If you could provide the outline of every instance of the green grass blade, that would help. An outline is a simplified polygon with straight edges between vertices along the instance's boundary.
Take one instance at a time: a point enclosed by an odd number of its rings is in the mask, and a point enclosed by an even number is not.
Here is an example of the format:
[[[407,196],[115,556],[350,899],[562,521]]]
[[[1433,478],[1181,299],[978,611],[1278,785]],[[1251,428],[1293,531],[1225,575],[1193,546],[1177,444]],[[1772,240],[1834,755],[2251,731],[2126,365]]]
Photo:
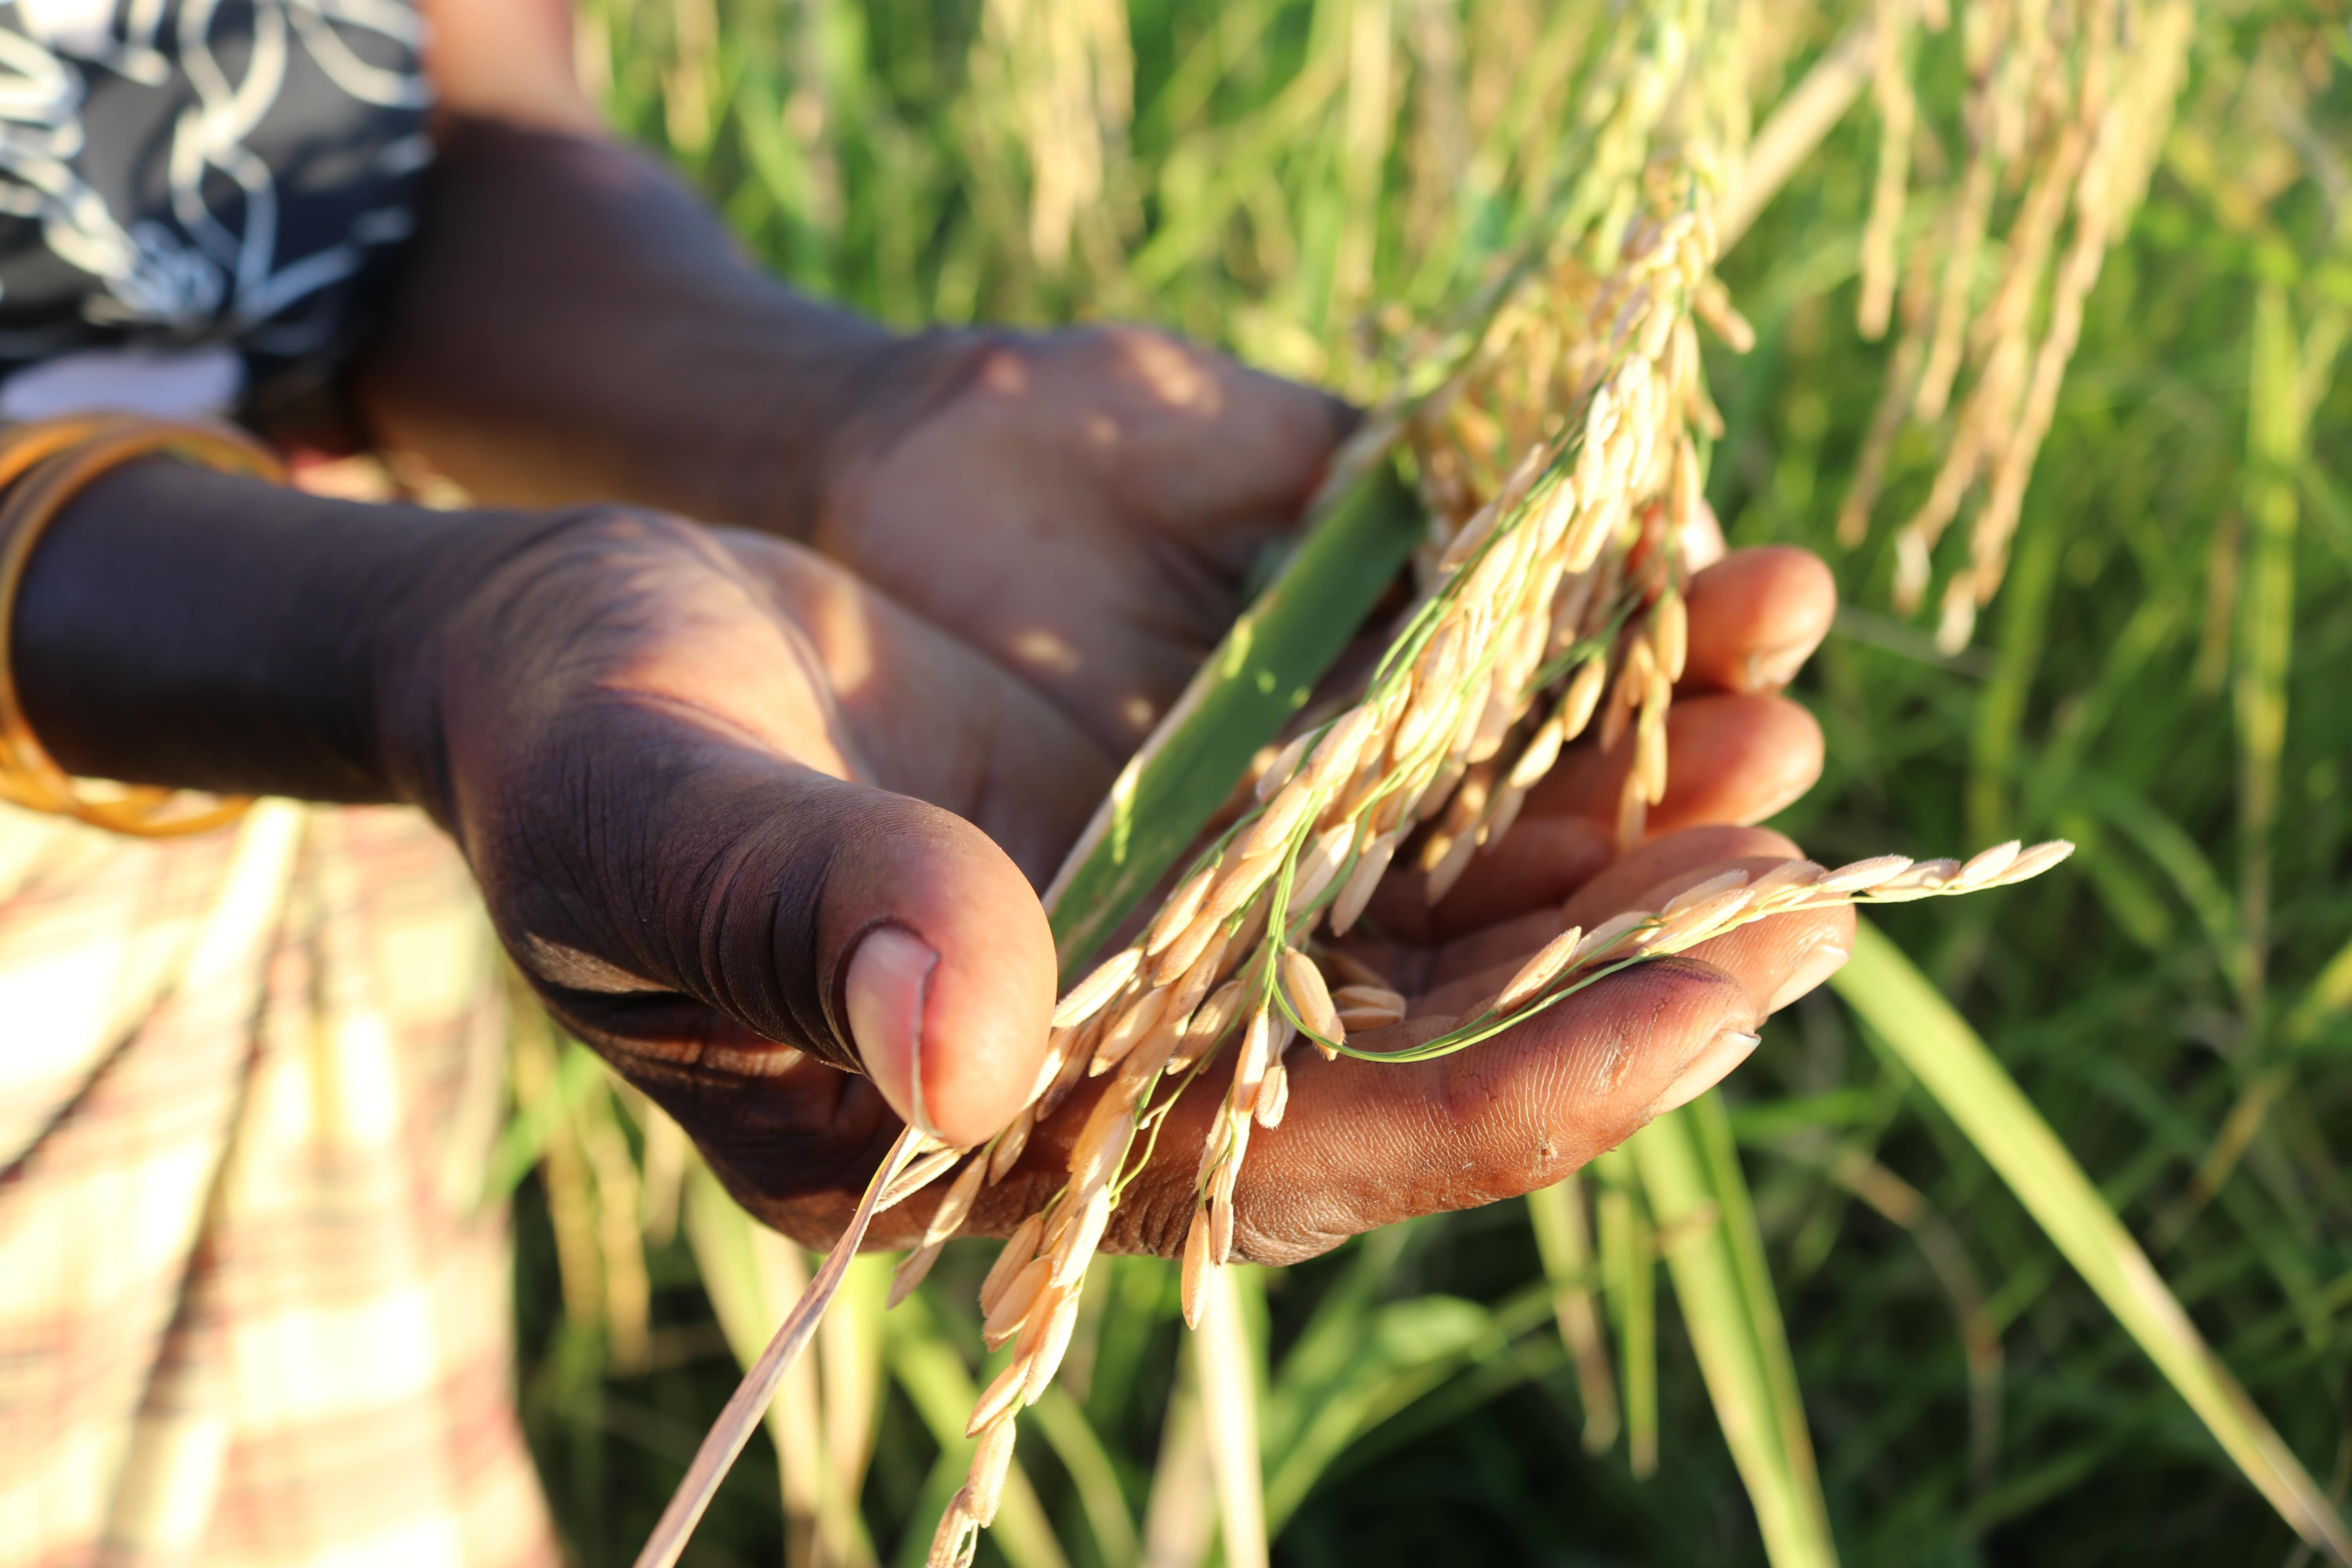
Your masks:
[[[1619,1349],[1624,1421],[1633,1471],[1638,1478],[1654,1474],[1657,1464],[1659,1411],[1657,1388],[1654,1239],[1649,1216],[1633,1187],[1637,1179],[1630,1154],[1622,1148],[1596,1158],[1593,1165],[1604,1183],[1597,1202],[1598,1247],[1605,1303]]]
[[[2296,466],[2301,496],[2315,520],[2323,525],[2319,533],[2348,571],[2352,571],[2352,497],[2348,497],[2322,466],[2307,455]]]
[[[1419,505],[1385,463],[1321,511],[1275,582],[1240,618],[1199,672],[1153,740],[1129,763],[1046,897],[1066,980],[1072,977],[1193,840],[1229,795],[1258,749],[1274,738],[1351,640],[1423,533]]]
[[[2287,713],[2287,679],[2293,647],[2295,536],[2299,513],[2294,475],[2305,436],[2305,412],[2300,406],[2300,361],[2284,291],[2271,286],[2257,294],[2251,348],[2247,480],[2248,553],[2240,585],[2238,655],[2232,689],[2240,761],[2241,947],[2235,960],[2251,1026],[2260,1028],[2268,958],[2273,834],[2277,826]]]
[[[1781,1437],[1791,1481],[1809,1504],[1825,1544],[1831,1538],[1798,1377],[1753,1203],[1739,1160],[1729,1113],[1720,1096],[1709,1093],[1682,1111],[1696,1136],[1719,1219],[1718,1229],[1733,1267]]]
[[[1853,958],[1832,981],[1838,993],[1916,1075],[2201,1419],[2231,1459],[2304,1540],[2352,1561],[2352,1537],[2335,1508],[2204,1340],[2142,1251],[2048,1124],[1979,1037],[1891,941],[1866,921],[1859,922]]]
[[[1343,1364],[1325,1369],[1325,1375],[1295,1380],[1287,1360],[1280,1370],[1265,1424],[1267,1467],[1265,1510],[1268,1529],[1278,1532],[1352,1445],[1451,1381],[1461,1377],[1508,1342],[1486,1307],[1456,1298],[1429,1295],[1385,1302],[1360,1317],[1360,1331]]]
[[[2131,840],[2167,878],[2201,926],[2214,952],[2225,958],[2238,950],[2242,928],[2239,907],[2197,840],[2135,789],[2103,776],[2087,773],[2076,781],[2076,800]],[[2240,971],[2225,963],[2224,970],[2234,984],[2241,979]]]
[[[1259,1375],[1265,1354],[1253,1334],[1242,1297],[1244,1284],[1236,1269],[1225,1268],[1210,1270],[1200,1327],[1193,1344],[1193,1363],[1206,1425],[1226,1568],[1268,1568],[1269,1547],[1263,1456],[1258,1433]]]
[[[2334,1018],[2352,1009],[2352,941],[2347,941],[2328,961],[2288,1017],[2284,1032],[2284,1040],[2291,1046],[2304,1046]]]
[[[1777,1302],[1764,1271],[1761,1245],[1726,1116],[1719,1104],[1703,1111],[1696,1104],[1659,1117],[1626,1143],[1659,1230],[1680,1310],[1722,1430],[1752,1503],[1769,1559],[1775,1568],[1814,1568],[1837,1563]]]
[[[1058,1385],[1050,1385],[1033,1408],[1034,1419],[1069,1476],[1106,1568],[1129,1568],[1141,1558],[1136,1521],[1119,1483],[1116,1466],[1080,1405]]]
[[[806,1266],[789,1241],[761,1228],[725,1195],[708,1169],[698,1162],[689,1174],[684,1196],[685,1225],[701,1281],[723,1333],[740,1365],[751,1366],[806,1281]],[[806,1494],[796,1496],[793,1470],[814,1460],[819,1447],[813,1398],[816,1386],[814,1363],[805,1359],[793,1370],[763,1418],[777,1450],[780,1486],[788,1516],[796,1503],[806,1509],[814,1502]]]

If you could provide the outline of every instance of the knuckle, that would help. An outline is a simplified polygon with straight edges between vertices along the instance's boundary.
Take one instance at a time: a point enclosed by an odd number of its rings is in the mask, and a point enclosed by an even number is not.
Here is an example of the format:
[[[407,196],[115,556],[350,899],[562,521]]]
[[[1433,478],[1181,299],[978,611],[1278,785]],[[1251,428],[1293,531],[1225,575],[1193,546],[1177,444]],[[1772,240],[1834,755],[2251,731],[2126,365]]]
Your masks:
[[[1113,1240],[1117,1250],[1165,1258],[1180,1257],[1183,1249],[1193,1212],[1193,1195],[1188,1181],[1157,1178],[1130,1186],[1115,1213]]]

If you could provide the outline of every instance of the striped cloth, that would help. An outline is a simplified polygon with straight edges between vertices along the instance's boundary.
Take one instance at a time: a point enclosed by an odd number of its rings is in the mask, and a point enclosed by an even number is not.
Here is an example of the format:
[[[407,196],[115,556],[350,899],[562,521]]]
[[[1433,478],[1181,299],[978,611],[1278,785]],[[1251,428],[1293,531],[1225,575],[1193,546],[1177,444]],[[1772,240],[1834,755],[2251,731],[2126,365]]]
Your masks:
[[[263,803],[237,827],[188,840],[140,842],[0,808],[0,1565],[235,1563],[243,1567],[552,1563],[560,1560],[513,1408],[506,1215],[475,1202],[501,1111],[503,1008],[494,950],[461,862],[415,813]]]

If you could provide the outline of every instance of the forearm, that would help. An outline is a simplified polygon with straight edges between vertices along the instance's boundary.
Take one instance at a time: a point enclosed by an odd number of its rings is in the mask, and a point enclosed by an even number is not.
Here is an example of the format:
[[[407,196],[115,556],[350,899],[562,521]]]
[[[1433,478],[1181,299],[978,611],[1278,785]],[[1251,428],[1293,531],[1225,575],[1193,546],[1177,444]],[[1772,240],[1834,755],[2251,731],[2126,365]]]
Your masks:
[[[28,720],[41,742],[69,773],[244,794],[270,793],[348,802],[417,798],[420,749],[387,744],[387,735],[419,727],[396,710],[419,689],[417,667],[436,614],[548,521],[341,503],[155,458],[110,474],[79,497],[41,540],[20,591],[10,658]]]
[[[357,376],[362,408],[379,441],[411,450],[488,501],[535,504],[622,499],[786,533],[800,532],[851,410],[872,405],[871,384],[903,371],[904,343],[866,320],[805,300],[747,263],[712,215],[668,174],[639,154],[602,141],[460,119],[447,129],[423,224],[389,319]]]

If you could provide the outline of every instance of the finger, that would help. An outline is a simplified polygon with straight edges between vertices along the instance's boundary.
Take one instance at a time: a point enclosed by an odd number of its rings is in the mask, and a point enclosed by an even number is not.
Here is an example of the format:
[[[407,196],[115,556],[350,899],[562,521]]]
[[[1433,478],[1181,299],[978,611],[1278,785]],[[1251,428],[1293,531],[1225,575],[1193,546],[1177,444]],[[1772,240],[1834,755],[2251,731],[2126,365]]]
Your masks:
[[[598,512],[559,521],[512,558],[433,653],[457,673],[498,669],[501,679],[434,679],[439,805],[482,884],[499,934],[551,1010],[690,1129],[732,1191],[785,1200],[856,1182],[908,1116],[961,1142],[984,1137],[1013,1114],[1034,1080],[1055,993],[1053,942],[1034,894],[1015,865],[977,827],[934,805],[877,787],[833,698],[824,659],[777,614],[774,596],[706,532],[657,516]],[[818,1070],[817,1061],[871,1073],[873,1080]]]
[[[1822,773],[1825,749],[1820,724],[1805,708],[1781,698],[1720,695],[1678,703],[1668,718],[1669,775],[1664,796],[1647,815],[1646,837],[1654,837],[1703,823],[1755,823],[1777,814],[1803,796]],[[1678,735],[1674,713],[1684,714]]]
[[[1741,859],[1775,860],[1802,858],[1795,842],[1770,829],[1738,825],[1706,825],[1688,828],[1652,840],[1617,861],[1578,891],[1561,910],[1563,921],[1591,928],[1624,909],[1658,907],[1643,901],[1654,895],[1661,901],[1712,874],[1715,868]]]
[[[1357,941],[1344,944],[1349,954],[1384,974],[1409,996],[1419,996],[1498,965],[1517,963],[1572,923],[1589,930],[1627,908],[1656,908],[1675,891],[1742,858],[1792,858],[1801,853],[1792,841],[1770,830],[1736,826],[1713,826],[1687,829],[1650,842],[1584,879],[1565,900],[1513,915],[1431,946],[1415,948],[1391,942]]]
[[[1820,558],[1795,547],[1774,545],[1739,550],[1692,577],[1687,593],[1689,643],[1682,687],[1686,690],[1712,689],[1749,694],[1776,691],[1788,683],[1829,630],[1837,606],[1834,579]]]
[[[1656,909],[1675,893],[1740,860],[1786,860],[1801,854],[1793,842],[1770,830],[1736,826],[1718,826],[1690,829],[1652,841],[1589,879],[1563,903],[1527,913],[1449,941],[1431,952],[1420,989],[1427,992],[1500,964],[1516,963],[1572,923],[1589,930],[1626,909]]]
[[[1689,954],[1738,979],[1749,994],[1759,1016],[1770,1013],[1827,977],[1852,950],[1851,910],[1840,908],[1789,913],[1753,922],[1687,950]],[[1431,987],[1412,1003],[1412,1015],[1465,1016],[1488,1005],[1537,948],[1571,923],[1564,914],[1538,914],[1452,945],[1440,955]],[[1628,900],[1624,908],[1655,910],[1685,888],[1737,868],[1752,877],[1783,862],[1785,856],[1772,854],[1713,861],[1660,881]]]
[[[1753,1047],[1754,1005],[1737,980],[1687,959],[1666,959],[1611,977],[1510,1032],[1451,1056],[1418,1064],[1381,1064],[1292,1053],[1289,1107],[1279,1127],[1253,1134],[1236,1196],[1238,1251],[1254,1261],[1290,1262],[1323,1252],[1351,1235],[1421,1214],[1480,1205],[1549,1184],[1628,1136],[1655,1113],[1710,1087]],[[1130,1187],[1114,1218],[1114,1246],[1165,1253],[1180,1248],[1192,1213],[1194,1165],[1218,1097],[1195,1089],[1171,1112],[1154,1166]]]
[[[1499,843],[1482,849],[1434,910],[1426,905],[1426,876],[1409,868],[1387,879],[1370,905],[1370,926],[1397,942],[1424,943],[1478,930],[1562,900],[1609,861],[1615,852],[1618,805],[1633,759],[1633,745],[1624,741],[1607,753],[1589,746],[1571,750],[1533,790],[1518,820]],[[1668,789],[1646,817],[1645,835],[1654,838],[1698,824],[1755,821],[1774,815],[1801,796],[1820,774],[1823,754],[1822,733],[1810,712],[1785,699],[1715,694],[1679,700],[1668,713]]]
[[[1776,1013],[1820,985],[1845,963],[1853,949],[1855,917],[1852,907],[1841,906],[1779,915],[1746,925],[1689,949],[1688,955],[1736,977],[1747,988],[1760,1018]]]
[[[1356,1229],[1433,1209],[1491,1201],[1551,1180],[1572,1164],[1547,1165],[1562,1143],[1524,1103],[1512,1108],[1465,1059],[1485,1052],[1548,1048],[1589,1051],[1592,1035],[1615,1031],[1611,1070],[1623,1079],[1606,1097],[1570,1097],[1588,1140],[1567,1156],[1575,1163],[1627,1134],[1644,1119],[1713,1087],[1754,1047],[1752,1023],[1822,981],[1851,951],[1852,912],[1842,909],[1778,916],[1601,982],[1515,1030],[1435,1063],[1387,1065],[1344,1060],[1328,1067],[1302,1050],[1285,1058],[1293,1084],[1284,1131],[1314,1122],[1356,1130],[1391,1151],[1389,1164],[1365,1154],[1354,1176],[1322,1151],[1268,1167],[1275,1134],[1254,1136],[1237,1206],[1252,1257],[1273,1262],[1313,1254]],[[1787,839],[1760,829],[1717,828],[1685,834],[1643,850],[1592,900],[1612,896],[1651,908],[1731,865],[1758,873],[1794,853]],[[1192,1166],[1213,1105],[1214,1073],[1199,1105],[1181,1104],[1161,1139],[1162,1158],[1137,1185],[1135,1203],[1160,1205],[1128,1217],[1123,1246],[1172,1252],[1189,1222]],[[992,1229],[1006,1228],[1058,1184],[1068,1130],[1084,1121],[1082,1103],[1045,1130],[1002,1196],[990,1199]],[[1622,1046],[1629,1028],[1654,1029],[1653,1051],[1684,1065],[1653,1101],[1633,1100],[1632,1077],[1645,1070]],[[1491,966],[1415,1003],[1415,1012],[1491,996],[1510,971]],[[1355,1037],[1363,1049],[1397,1049],[1435,1037],[1452,1020],[1425,1015],[1397,1027]],[[1323,1184],[1327,1177],[1342,1197],[1330,1215],[1302,1212],[1286,1187]],[[1514,1147],[1493,1125],[1454,1126],[1465,1106],[1534,1137]],[[1328,1104],[1308,1088],[1328,1071],[1355,1079]],[[1517,956],[1559,927],[1554,916],[1536,916]],[[1486,938],[1450,944],[1440,961],[1466,965]],[[1399,1148],[1439,1173],[1420,1177],[1392,1162]],[[1413,1117],[1432,1105],[1444,1126],[1434,1129]],[[1365,1195],[1382,1182],[1392,1188],[1376,1202]],[[1540,1074],[1522,1059],[1516,1071]],[[1641,1112],[1625,1123],[1629,1102]]]
[[[1645,837],[1653,838],[1702,823],[1750,823],[1772,816],[1802,796],[1820,775],[1825,749],[1818,721],[1800,705],[1782,698],[1717,693],[1677,700],[1667,714],[1667,787],[1664,798],[1647,814]],[[1576,816],[1613,826],[1634,748],[1629,736],[1606,753],[1590,746],[1572,749],[1530,793],[1523,816]]]

